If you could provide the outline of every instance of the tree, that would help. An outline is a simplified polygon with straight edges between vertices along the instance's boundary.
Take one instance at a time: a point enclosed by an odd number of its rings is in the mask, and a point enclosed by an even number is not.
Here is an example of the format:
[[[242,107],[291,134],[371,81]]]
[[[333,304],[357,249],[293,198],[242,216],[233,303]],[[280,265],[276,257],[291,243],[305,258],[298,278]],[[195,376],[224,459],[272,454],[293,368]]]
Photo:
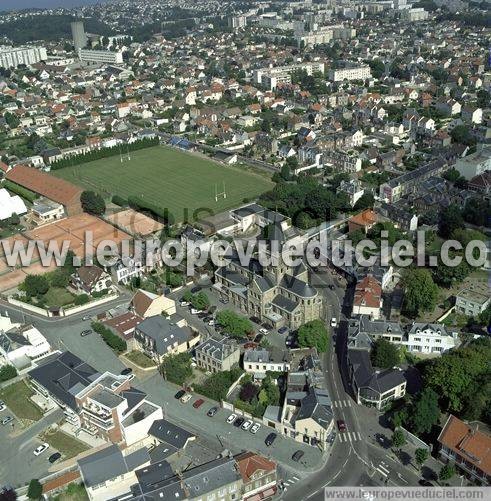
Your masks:
[[[429,433],[434,425],[438,423],[440,416],[440,411],[438,399],[438,395],[430,388],[425,388],[418,397],[411,409],[411,412],[409,416],[410,428],[412,432],[419,436],[421,433]]]
[[[439,234],[445,238],[449,238],[456,229],[462,228],[464,221],[461,212],[460,208],[456,205],[452,204],[442,210],[440,214],[439,225]]]
[[[104,200],[101,195],[92,191],[84,191],[81,195],[81,202],[83,210],[89,214],[100,215],[104,214],[106,207]]]
[[[440,471],[439,476],[439,480],[442,481],[446,481],[451,479],[455,474],[456,473],[455,466],[449,463],[443,466]]]
[[[191,378],[193,373],[191,365],[191,356],[187,353],[182,353],[178,354],[165,356],[160,367],[160,371],[165,379],[179,385],[183,385]]]
[[[196,294],[192,295],[191,299],[191,303],[194,308],[198,310],[204,310],[208,309],[210,305],[210,301],[207,295],[202,291],[201,291]]]
[[[321,320],[317,319],[306,323],[298,329],[298,343],[300,347],[315,347],[318,351],[320,353],[327,351],[328,345],[328,335],[327,330],[324,324]]]
[[[408,316],[417,317],[420,311],[432,311],[436,305],[439,291],[438,287],[433,281],[431,274],[428,270],[420,268],[411,268],[404,271],[402,283],[405,289],[403,308]]]
[[[396,429],[393,434],[392,437],[392,446],[398,449],[402,448],[402,446],[404,446],[406,442],[406,438],[403,431],[400,429]]]
[[[476,139],[471,133],[469,128],[465,125],[459,125],[454,127],[450,133],[450,135],[453,141],[467,146],[471,146],[476,143]]]
[[[249,319],[245,317],[241,316],[230,310],[222,310],[217,314],[216,319],[218,323],[223,329],[225,333],[229,334],[233,337],[237,337],[240,338],[244,337],[248,334],[254,332],[253,326]]]
[[[17,376],[17,371],[15,367],[11,365],[3,365],[0,369],[0,382],[4,382],[9,380],[12,379]]]
[[[286,181],[290,180],[291,176],[290,167],[288,163],[286,163],[282,166],[281,170],[280,175],[282,179]]]
[[[479,226],[484,226],[491,227],[491,203],[483,198],[475,197],[467,199],[463,211],[463,217],[466,222]]]
[[[46,293],[49,289],[49,285],[48,281],[45,276],[41,275],[28,275],[24,281],[23,288],[26,293],[28,297],[36,296],[40,296]]]
[[[398,347],[394,344],[384,338],[380,338],[375,341],[371,353],[371,357],[372,363],[375,367],[380,368],[389,368],[397,366],[400,362],[400,352]]]
[[[50,275],[50,282],[51,286],[56,287],[63,288],[67,287],[70,281],[70,273],[66,270],[62,268],[58,268]]]
[[[250,402],[255,398],[259,391],[259,389],[256,385],[251,382],[248,382],[243,385],[242,386],[240,392],[240,399],[246,402]]]
[[[374,198],[373,194],[369,193],[364,193],[357,201],[354,206],[352,210],[359,211],[369,208],[372,208],[374,204]]]
[[[29,484],[27,494],[28,498],[36,500],[41,498],[42,494],[42,486],[38,479],[32,479]]]
[[[415,452],[415,457],[417,462],[420,466],[424,464],[424,462],[428,459],[429,455],[428,449],[424,448],[417,448]]]

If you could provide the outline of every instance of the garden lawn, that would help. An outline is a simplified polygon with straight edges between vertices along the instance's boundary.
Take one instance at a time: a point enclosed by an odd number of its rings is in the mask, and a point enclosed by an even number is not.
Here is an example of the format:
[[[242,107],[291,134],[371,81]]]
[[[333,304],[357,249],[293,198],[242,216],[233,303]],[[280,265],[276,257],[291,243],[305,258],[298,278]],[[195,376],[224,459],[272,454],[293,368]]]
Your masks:
[[[46,302],[46,306],[50,307],[55,306],[64,306],[73,303],[74,297],[68,290],[61,288],[55,287],[51,287],[48,291],[44,296]]]
[[[55,432],[47,431],[41,435],[41,439],[49,444],[54,449],[60,452],[64,457],[64,459],[68,459],[74,457],[83,452],[89,449],[88,445],[60,430],[53,431]]]
[[[125,357],[136,365],[142,368],[148,368],[156,366],[155,362],[149,357],[140,351],[135,350],[126,354]]]
[[[156,146],[129,153],[131,158],[116,156],[86,163],[81,165],[52,171],[52,174],[78,185],[85,189],[97,191],[107,198],[118,195],[126,199],[130,196],[136,196],[170,211],[177,222],[201,218],[224,211],[242,204],[245,199],[253,199],[273,187],[273,183],[261,175],[253,173],[238,166],[226,166],[194,154],[178,151],[169,147]],[[226,199],[220,196],[215,200],[216,193],[222,193],[225,184]],[[193,211],[201,209],[200,213],[193,218]]]
[[[3,388],[0,392],[0,400],[3,400],[9,409],[20,419],[27,419],[33,421],[38,421],[43,416],[41,409],[30,400],[30,398],[35,392],[23,381],[19,381]]]

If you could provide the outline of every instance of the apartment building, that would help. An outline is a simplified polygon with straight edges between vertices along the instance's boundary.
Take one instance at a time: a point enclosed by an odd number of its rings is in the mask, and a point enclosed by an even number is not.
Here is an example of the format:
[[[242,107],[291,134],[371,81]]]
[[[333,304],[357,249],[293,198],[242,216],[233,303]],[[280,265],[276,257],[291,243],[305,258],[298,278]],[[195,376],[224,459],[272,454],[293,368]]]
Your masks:
[[[470,180],[476,176],[491,170],[491,145],[478,144],[475,152],[457,160],[455,167],[456,169],[465,179]]]
[[[301,63],[286,66],[270,67],[261,68],[254,70],[253,75],[254,83],[262,86],[270,90],[274,90],[279,83],[291,83],[291,74],[296,71],[305,71],[309,76],[317,72],[324,73],[325,67],[324,63],[320,62],[305,62]]]
[[[352,173],[359,172],[362,166],[362,161],[360,157],[352,153],[339,151],[335,151],[323,150],[323,155],[324,165],[331,166],[337,171],[348,173]]]
[[[370,67],[366,65],[352,65],[350,64],[343,68],[331,69],[328,74],[328,78],[333,82],[338,82],[358,80],[364,80],[368,79],[372,77]]]
[[[100,50],[80,49],[78,53],[80,61],[86,62],[106,64],[123,64],[123,56],[122,52]]]
[[[277,372],[287,372],[290,368],[290,355],[289,350],[282,350],[275,347],[268,348],[259,348],[246,350],[243,357],[243,367],[246,372],[254,375],[254,378],[262,380],[268,371]]]
[[[35,46],[7,47],[0,47],[0,68],[16,68],[20,65],[24,65],[28,66],[39,62],[47,60],[47,53],[44,47]]]

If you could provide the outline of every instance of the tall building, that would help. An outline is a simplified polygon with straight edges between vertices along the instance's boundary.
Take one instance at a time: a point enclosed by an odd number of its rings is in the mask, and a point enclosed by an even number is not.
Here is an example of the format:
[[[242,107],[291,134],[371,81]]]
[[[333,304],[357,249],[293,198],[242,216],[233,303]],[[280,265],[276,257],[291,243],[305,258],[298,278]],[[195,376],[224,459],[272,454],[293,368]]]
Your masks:
[[[75,21],[71,22],[71,26],[72,36],[73,41],[75,50],[77,52],[81,49],[85,48],[87,45],[87,38],[84,30],[84,26],[83,21]]]
[[[246,26],[247,24],[247,17],[242,15],[238,16],[232,16],[228,18],[228,24],[230,28],[235,29],[241,28]]]
[[[22,64],[30,65],[47,59],[47,53],[45,47],[33,46],[24,46],[22,47],[0,47],[0,67],[5,68],[15,68]]]

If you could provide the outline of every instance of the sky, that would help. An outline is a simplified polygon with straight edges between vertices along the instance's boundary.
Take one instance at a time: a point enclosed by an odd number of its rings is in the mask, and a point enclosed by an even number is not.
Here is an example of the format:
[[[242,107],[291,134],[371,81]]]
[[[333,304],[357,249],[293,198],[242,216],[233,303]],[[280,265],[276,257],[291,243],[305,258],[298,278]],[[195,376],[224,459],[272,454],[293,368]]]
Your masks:
[[[99,3],[101,0],[0,0],[0,10],[17,10],[29,8],[42,8],[65,7],[69,8],[84,5]]]

